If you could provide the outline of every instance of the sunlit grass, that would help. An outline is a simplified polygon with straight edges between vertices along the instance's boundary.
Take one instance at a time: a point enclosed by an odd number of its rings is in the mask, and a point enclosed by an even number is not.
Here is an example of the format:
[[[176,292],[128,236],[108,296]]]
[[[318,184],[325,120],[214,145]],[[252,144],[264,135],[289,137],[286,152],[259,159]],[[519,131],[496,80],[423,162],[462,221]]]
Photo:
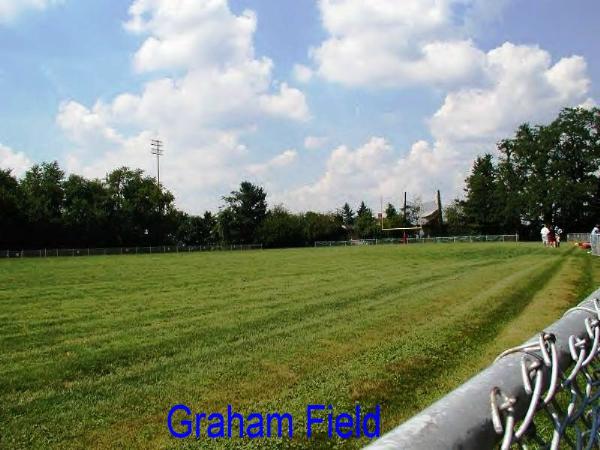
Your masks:
[[[308,249],[228,253],[127,256],[0,261],[0,448],[98,448],[214,447],[301,448],[360,447],[365,441],[330,441],[322,434],[309,443],[300,433],[293,441],[174,441],[164,423],[168,409],[175,403],[186,403],[197,411],[224,411],[229,403],[241,412],[291,412],[298,421],[295,431],[302,431],[302,420],[307,403],[333,404],[339,410],[351,410],[356,402],[368,408],[381,403],[384,429],[388,430],[489,363],[501,347],[517,344],[538,330],[541,322],[553,321],[600,277],[599,265],[588,255],[564,249],[545,249],[535,245],[508,243]],[[539,301],[551,285],[554,294],[546,309]]]

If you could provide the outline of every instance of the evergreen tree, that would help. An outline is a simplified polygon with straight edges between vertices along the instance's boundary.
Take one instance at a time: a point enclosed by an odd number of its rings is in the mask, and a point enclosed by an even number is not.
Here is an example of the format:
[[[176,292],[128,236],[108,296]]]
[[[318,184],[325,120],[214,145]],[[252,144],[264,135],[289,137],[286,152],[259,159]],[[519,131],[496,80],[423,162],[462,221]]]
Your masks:
[[[347,226],[351,226],[353,225],[355,220],[354,213],[349,204],[345,203],[342,208],[341,212],[343,223],[343,224]]]
[[[357,218],[359,218],[362,216],[367,216],[372,217],[372,213],[371,209],[367,207],[364,201],[362,201],[357,210]]]
[[[493,163],[491,154],[487,154],[482,157],[478,157],[474,163],[472,171],[466,181],[466,198],[464,202],[464,212],[468,222],[474,230],[480,233],[492,233],[497,231],[498,212],[500,208],[498,203],[497,170]]]
[[[257,231],[266,216],[267,212],[266,194],[262,187],[256,186],[249,182],[245,181],[240,184],[240,188],[236,191],[232,191],[230,195],[222,198],[226,203],[226,207],[219,213],[219,224],[222,236],[227,242],[246,244],[254,243],[257,239]]]

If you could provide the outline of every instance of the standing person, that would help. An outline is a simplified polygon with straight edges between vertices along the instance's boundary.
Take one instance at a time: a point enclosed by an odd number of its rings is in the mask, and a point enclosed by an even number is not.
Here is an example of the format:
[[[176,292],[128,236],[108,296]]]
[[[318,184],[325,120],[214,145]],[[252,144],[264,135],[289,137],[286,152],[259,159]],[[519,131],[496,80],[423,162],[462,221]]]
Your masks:
[[[596,235],[600,234],[600,224],[596,224],[591,233],[592,235]]]
[[[550,230],[548,228],[545,224],[541,230],[541,236],[544,247],[548,245],[548,235]]]
[[[547,244],[551,247],[556,247],[556,235],[554,229],[555,228],[551,225],[549,228],[549,230],[547,236]]]
[[[556,226],[555,228],[556,246],[557,248],[560,247],[561,237],[563,231],[560,227]]]

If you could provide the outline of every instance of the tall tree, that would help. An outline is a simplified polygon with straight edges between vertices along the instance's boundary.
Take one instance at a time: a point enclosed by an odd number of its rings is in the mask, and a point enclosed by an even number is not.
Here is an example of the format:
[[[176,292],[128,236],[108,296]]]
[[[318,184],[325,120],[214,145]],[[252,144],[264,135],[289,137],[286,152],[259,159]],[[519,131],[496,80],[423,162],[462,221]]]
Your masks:
[[[20,184],[23,195],[24,210],[29,226],[29,244],[33,246],[54,246],[60,244],[64,239],[62,232],[62,211],[64,194],[63,187],[64,173],[55,160],[54,162],[37,164],[27,171]]]
[[[304,225],[305,229],[304,233],[308,243],[312,244],[316,241],[342,240],[347,238],[348,234],[348,230],[343,228],[345,226],[342,215],[332,214],[327,214],[308,211],[304,216]]]
[[[6,170],[0,169],[0,249],[9,248],[17,244],[21,244],[23,220],[21,206],[21,193],[17,179],[12,175],[10,170]]]
[[[296,247],[304,245],[306,240],[304,225],[302,216],[290,213],[282,205],[277,205],[268,212],[258,231],[260,239],[264,246],[268,248],[280,247]]]
[[[446,229],[449,235],[460,235],[468,233],[472,230],[468,227],[468,221],[464,209],[464,203],[457,199],[456,198],[453,202],[444,208],[444,216]]]
[[[365,202],[363,201],[362,200],[357,210],[357,218],[363,216],[372,216],[372,210],[366,206]]]
[[[222,197],[227,206],[219,213],[219,225],[222,236],[227,242],[246,244],[254,243],[257,238],[257,231],[266,216],[267,211],[266,194],[262,187],[256,186],[249,182],[245,181],[240,184],[239,190],[231,192],[230,196]]]
[[[215,235],[217,222],[216,218],[211,212],[206,211],[203,216],[191,216],[179,211],[177,220],[178,226],[176,233],[176,239],[178,243],[186,245],[201,246],[210,245],[214,245],[218,240]]]
[[[110,236],[106,236],[106,227],[108,223],[108,193],[103,183],[99,180],[88,180],[80,176],[72,174],[63,184],[64,198],[63,223],[69,243],[75,246],[90,246],[105,245],[110,243]]]
[[[600,109],[565,108],[551,124],[544,126],[521,125],[512,138],[502,141],[499,147],[501,158],[499,167],[500,193],[505,199],[505,217],[513,224],[517,222],[517,212],[520,217],[519,221],[530,224],[529,229],[538,229],[542,222],[551,223],[558,223],[566,230],[582,231],[592,226],[600,213],[600,206],[597,194],[598,180],[598,171],[600,167],[600,143],[597,137],[600,127]]]
[[[357,216],[354,229],[356,236],[363,239],[376,238],[381,234],[381,230],[377,220],[373,217],[373,213],[371,209],[367,207],[363,200],[360,205],[357,211]]]
[[[546,128],[547,140],[551,149],[550,154],[551,158],[550,169],[552,176],[550,184],[552,200],[552,221],[576,229],[586,229],[591,227],[598,219],[600,211],[596,194],[600,164],[600,140],[598,136],[600,129],[600,109],[568,108],[562,111],[557,118]]]
[[[342,208],[341,211],[342,218],[343,220],[343,224],[349,227],[353,225],[355,220],[354,211],[353,211],[348,203],[345,203]]]
[[[497,171],[490,154],[487,154],[481,157],[478,157],[474,163],[471,173],[466,180],[466,198],[464,202],[464,212],[468,221],[475,231],[482,233],[494,233],[497,229],[498,211],[499,209],[497,191]]]
[[[394,205],[390,203],[388,203],[385,210],[385,217],[384,221],[387,228],[392,228],[401,226],[403,222],[403,216],[400,215]]]
[[[106,182],[108,190],[110,217],[114,235],[119,245],[160,245],[175,239],[176,224],[176,212],[174,206],[174,197],[170,192],[158,187],[154,178],[144,175],[142,170],[132,170],[126,167],[122,167],[108,174]]]
[[[503,140],[498,145],[500,155],[497,167],[497,197],[498,203],[497,212],[499,229],[504,233],[510,233],[521,232],[522,228],[523,205],[525,178],[519,172],[513,161],[513,155],[512,142],[509,140]]]

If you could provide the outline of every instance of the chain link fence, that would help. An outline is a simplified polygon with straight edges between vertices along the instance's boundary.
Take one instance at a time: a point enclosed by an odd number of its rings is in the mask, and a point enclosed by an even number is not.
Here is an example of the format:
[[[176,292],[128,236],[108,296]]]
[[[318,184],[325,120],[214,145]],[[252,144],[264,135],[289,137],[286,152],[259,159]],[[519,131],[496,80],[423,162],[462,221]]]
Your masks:
[[[503,352],[491,366],[428,408],[367,447],[371,450],[398,449],[431,450],[452,448],[457,449],[517,448],[578,449],[596,449],[600,446],[600,289],[545,330],[522,345]]]
[[[590,233],[568,233],[567,236],[567,241],[570,242],[589,242],[590,240]]]
[[[438,237],[420,238],[392,238],[370,239],[365,239],[341,241],[316,241],[314,245],[316,247],[354,246],[359,245],[378,245],[401,244],[405,243],[412,244],[437,243],[481,242],[518,242],[520,237],[517,234],[513,235],[485,235],[463,236]]]
[[[181,253],[200,252],[223,251],[236,251],[255,250],[264,248],[262,244],[253,244],[249,245],[231,245],[209,246],[179,246],[175,245],[171,246],[125,247],[99,248],[56,249],[18,250],[6,250],[0,251],[0,258],[13,258],[36,257],[40,258],[49,257],[65,257],[109,255],[157,254],[168,253]]]

